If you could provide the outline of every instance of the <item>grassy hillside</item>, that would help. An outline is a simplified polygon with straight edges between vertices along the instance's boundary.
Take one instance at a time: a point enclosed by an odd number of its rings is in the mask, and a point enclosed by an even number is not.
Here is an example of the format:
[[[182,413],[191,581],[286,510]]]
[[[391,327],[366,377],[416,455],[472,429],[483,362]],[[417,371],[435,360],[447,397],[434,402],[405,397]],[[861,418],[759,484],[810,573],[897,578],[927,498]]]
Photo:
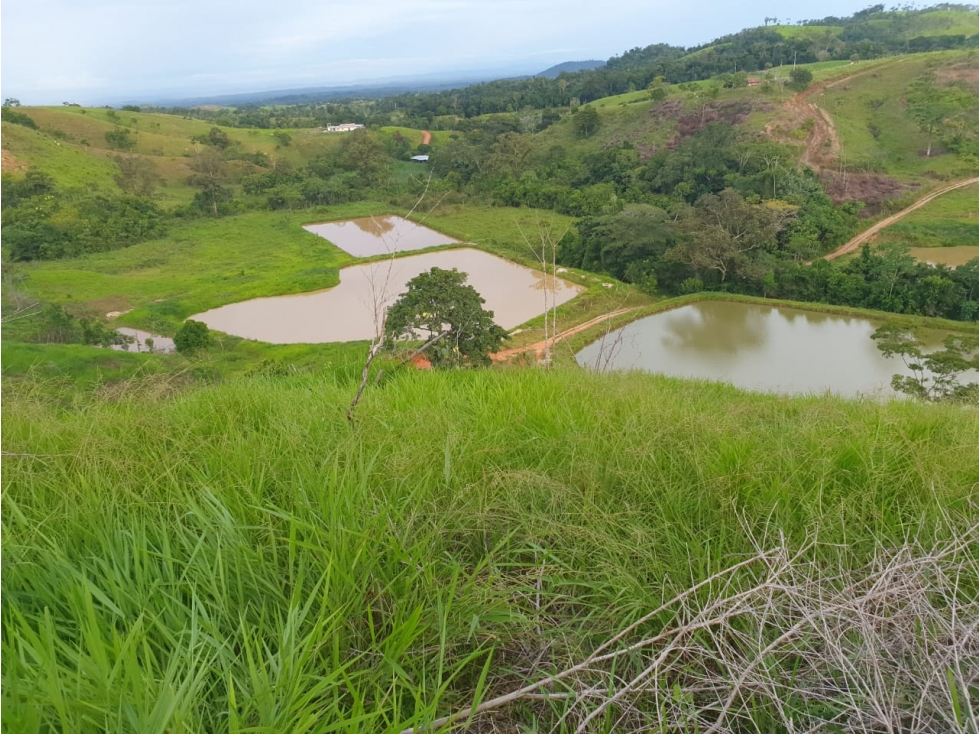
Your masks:
[[[95,187],[110,191],[117,190],[113,178],[118,170],[112,159],[116,155],[136,155],[152,162],[163,184],[156,197],[163,205],[187,203],[195,191],[186,183],[192,172],[188,163],[198,147],[190,139],[196,135],[206,135],[213,125],[199,120],[185,119],[175,115],[140,113],[94,108],[61,107],[55,108],[24,107],[21,111],[33,119],[39,127],[38,131],[3,122],[4,169],[17,176],[28,164],[54,177],[59,184],[72,187]],[[269,130],[222,128],[233,145],[238,145],[242,154],[261,153],[297,167],[339,142],[339,138],[309,130],[287,130],[292,140],[284,147]],[[106,133],[126,129],[136,142],[133,151],[124,153],[114,149],[106,140]],[[229,164],[233,178],[263,170],[243,160],[231,160]],[[420,131],[410,131],[411,137],[420,139]]]
[[[959,85],[971,90],[979,73],[979,57],[969,52],[943,52],[867,61],[831,61],[799,66],[813,72],[814,87],[801,95],[781,87],[777,80],[787,78],[790,68],[776,68],[756,75],[769,84],[721,90],[713,96],[708,93],[711,81],[668,86],[668,97],[655,103],[644,90],[600,99],[591,105],[599,112],[601,123],[596,133],[584,138],[575,134],[572,114],[536,135],[534,144],[541,155],[558,145],[572,156],[583,156],[626,141],[636,146],[642,157],[675,144],[680,138],[702,127],[703,122],[718,121],[736,126],[749,139],[773,139],[785,145],[810,165],[820,165],[834,176],[843,170],[870,179],[865,191],[855,184],[848,193],[875,202],[875,197],[896,198],[909,191],[932,187],[936,181],[975,175],[976,163],[936,146],[930,157],[925,155],[929,137],[909,116],[905,96],[909,83],[923,75],[932,73],[941,85]],[[833,126],[825,132],[824,147],[806,155],[814,117],[813,104],[825,112]]]
[[[853,75],[844,80],[828,85],[811,99],[829,113],[835,123],[843,153],[854,168],[881,172],[903,180],[933,177],[957,176],[976,167],[940,149],[925,157],[929,137],[908,116],[905,96],[908,84],[926,72],[955,65],[964,65],[979,73],[979,57],[952,53],[905,57],[865,74]]]
[[[749,395],[723,387],[632,374],[600,377],[575,371],[504,371],[491,373],[407,374],[370,390],[353,427],[342,416],[354,385],[334,378],[253,378],[210,387],[182,388],[171,380],[146,379],[75,397],[69,411],[40,384],[5,393],[3,499],[4,723],[12,731],[243,731],[398,731],[574,663],[673,593],[726,568],[783,534],[792,549],[818,531],[820,544],[805,555],[821,564],[860,565],[876,550],[914,536],[926,543],[946,537],[974,510],[973,489],[979,481],[979,420],[958,408]],[[506,706],[492,718],[500,728],[554,724],[570,709],[567,698]],[[638,652],[617,662],[615,673],[628,680],[648,659]],[[638,698],[634,715],[647,722],[655,710]],[[664,614],[641,633],[652,634],[672,620]],[[746,568],[726,593],[751,580]]]

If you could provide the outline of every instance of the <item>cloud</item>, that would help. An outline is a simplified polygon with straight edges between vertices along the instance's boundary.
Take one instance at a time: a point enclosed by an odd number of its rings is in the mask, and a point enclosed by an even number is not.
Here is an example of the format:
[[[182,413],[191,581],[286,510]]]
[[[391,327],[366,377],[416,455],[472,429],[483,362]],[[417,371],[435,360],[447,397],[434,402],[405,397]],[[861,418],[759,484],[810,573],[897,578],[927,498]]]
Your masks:
[[[64,96],[91,102],[128,95],[145,99],[164,93],[184,96],[304,85],[331,86],[377,78],[521,67],[528,72],[564,60],[607,57],[633,47],[662,42],[691,45],[759,23],[772,9],[758,0],[736,4],[714,0],[691,0],[680,4],[665,0],[617,0],[602,3],[543,0],[372,0],[368,2],[223,0],[5,0],[2,7],[2,82],[4,94],[34,103],[59,103]],[[798,0],[783,0],[778,13],[801,18],[809,14],[846,13],[861,7],[864,0],[825,0],[818,9]]]

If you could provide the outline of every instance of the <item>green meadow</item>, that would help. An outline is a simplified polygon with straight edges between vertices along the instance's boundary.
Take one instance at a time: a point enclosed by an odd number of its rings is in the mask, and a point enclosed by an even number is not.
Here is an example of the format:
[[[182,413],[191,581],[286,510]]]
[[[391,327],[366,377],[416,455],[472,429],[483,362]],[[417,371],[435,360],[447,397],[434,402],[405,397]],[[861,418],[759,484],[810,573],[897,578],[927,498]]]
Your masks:
[[[3,443],[3,705],[5,729],[18,732],[399,731],[542,677],[577,661],[671,595],[733,565],[779,537],[798,550],[815,534],[820,542],[803,553],[814,563],[857,565],[912,536],[925,544],[951,539],[974,513],[979,474],[979,420],[957,407],[750,395],[731,388],[634,374],[601,376],[561,369],[402,374],[370,388],[351,425],[343,415],[356,384],[336,375],[242,377],[212,385],[150,375],[98,389],[59,395],[40,375],[5,393]],[[570,699],[538,697],[503,707],[484,722],[508,729],[575,729]],[[618,659],[615,676],[635,676],[647,659],[639,653]],[[752,714],[763,731],[776,715],[759,699]],[[674,619],[666,612],[646,625],[651,635]],[[599,720],[596,731],[613,731],[615,717]],[[635,715],[653,720],[641,701]]]

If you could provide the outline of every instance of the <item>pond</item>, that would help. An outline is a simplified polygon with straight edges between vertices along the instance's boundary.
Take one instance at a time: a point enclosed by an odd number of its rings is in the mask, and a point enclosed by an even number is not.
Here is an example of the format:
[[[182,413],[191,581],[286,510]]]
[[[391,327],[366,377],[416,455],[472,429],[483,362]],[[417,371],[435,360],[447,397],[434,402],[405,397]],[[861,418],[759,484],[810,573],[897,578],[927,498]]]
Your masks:
[[[910,248],[909,253],[919,261],[933,264],[944,264],[955,268],[975,258],[979,258],[979,246],[957,246],[953,247],[932,247]]]
[[[436,246],[457,243],[457,240],[401,217],[385,215],[348,220],[305,225],[303,229],[326,239],[353,256],[361,258],[406,251],[418,250]]]
[[[210,328],[240,337],[278,344],[295,343],[322,343],[371,339],[375,335],[373,294],[384,292],[383,304],[389,305],[405,290],[407,282],[416,275],[432,268],[455,269],[468,274],[468,281],[486,301],[485,308],[493,310],[496,323],[508,330],[544,313],[545,274],[475,249],[462,248],[351,266],[340,270],[340,284],[334,288],[311,293],[255,299],[221,307],[190,317],[207,324]],[[573,299],[583,288],[562,279],[547,275],[546,285],[556,284],[556,298],[559,305]]]
[[[586,347],[576,355],[580,365],[603,369],[637,369],[674,376],[724,381],[749,390],[795,394],[830,392],[845,396],[880,393],[891,395],[890,380],[894,373],[910,374],[899,358],[883,358],[871,336],[880,324],[863,318],[846,317],[791,308],[719,301],[705,301],[640,319]],[[924,335],[927,343],[938,347],[945,334],[937,331]]]
[[[175,344],[171,338],[166,337],[139,330],[126,327],[116,328],[117,332],[133,339],[131,343],[123,345],[111,345],[112,349],[116,350],[147,353],[163,353],[167,354],[175,352]]]

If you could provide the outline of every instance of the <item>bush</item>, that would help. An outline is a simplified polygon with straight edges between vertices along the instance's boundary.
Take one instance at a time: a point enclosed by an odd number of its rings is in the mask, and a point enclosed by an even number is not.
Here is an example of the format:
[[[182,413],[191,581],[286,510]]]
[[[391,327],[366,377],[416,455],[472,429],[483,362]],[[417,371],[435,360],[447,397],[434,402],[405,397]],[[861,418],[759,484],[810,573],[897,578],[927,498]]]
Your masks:
[[[790,73],[793,88],[801,91],[807,89],[813,80],[812,72],[804,68],[799,67],[793,69]]]
[[[16,111],[10,107],[6,106],[0,108],[0,120],[24,126],[33,129],[37,129],[37,126],[33,119],[26,114]]]
[[[130,151],[136,148],[136,140],[130,134],[128,130],[119,128],[109,131],[104,134],[105,139],[108,145],[113,149]]]
[[[174,338],[174,343],[178,352],[187,353],[206,348],[212,344],[212,338],[207,325],[201,322],[187,319],[177,332]]]

